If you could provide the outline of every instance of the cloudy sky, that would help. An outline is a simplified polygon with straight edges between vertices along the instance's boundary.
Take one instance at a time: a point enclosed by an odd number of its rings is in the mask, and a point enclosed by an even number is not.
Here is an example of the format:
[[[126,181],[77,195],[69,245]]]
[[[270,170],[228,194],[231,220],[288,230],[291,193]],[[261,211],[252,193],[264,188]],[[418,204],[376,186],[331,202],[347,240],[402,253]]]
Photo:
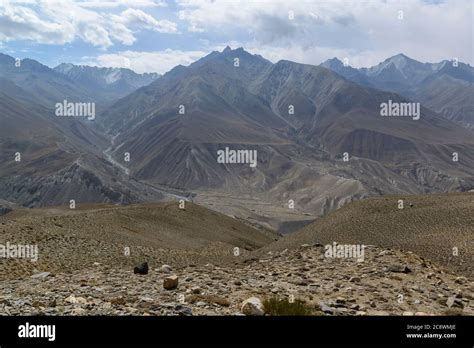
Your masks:
[[[115,0],[0,0],[0,52],[20,58],[32,58],[52,67],[62,62],[101,66],[128,67],[138,72],[165,72],[178,64],[186,65],[214,50],[222,50],[227,44],[233,48],[242,47],[251,52],[260,54],[273,62],[284,59],[311,64],[318,64],[331,57],[348,58],[349,64],[358,67],[374,65],[395,54],[403,53],[424,63],[456,58],[473,66],[473,0],[252,0]]]

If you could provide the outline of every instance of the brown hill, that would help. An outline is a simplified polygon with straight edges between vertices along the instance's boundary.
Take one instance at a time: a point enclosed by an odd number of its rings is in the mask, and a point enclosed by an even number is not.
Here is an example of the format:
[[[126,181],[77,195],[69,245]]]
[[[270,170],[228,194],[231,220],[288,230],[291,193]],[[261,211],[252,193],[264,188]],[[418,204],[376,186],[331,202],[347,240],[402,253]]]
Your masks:
[[[141,262],[148,261],[151,267],[161,266],[162,263],[178,263],[208,262],[214,259],[222,261],[233,258],[233,247],[239,247],[242,254],[263,246],[275,240],[279,236],[264,230],[257,230],[239,221],[191,203],[186,203],[185,209],[179,209],[177,202],[162,204],[148,204],[124,206],[98,205],[77,206],[74,210],[67,207],[16,210],[0,217],[0,244],[38,244],[38,262],[27,260],[8,259],[0,265],[0,278],[9,278],[32,273],[41,270],[52,272],[71,271],[91,266],[96,262],[113,266],[124,266],[131,267]],[[125,247],[130,247],[130,256],[125,255]]]
[[[472,276],[474,260],[474,193],[453,193],[451,194],[416,195],[396,195],[370,198],[348,204],[298,231],[268,246],[263,250],[279,250],[298,246],[302,244],[318,242],[324,244],[331,244],[335,242],[343,244],[361,244],[403,249],[414,252],[421,256],[432,260],[447,267]],[[404,209],[398,209],[398,203],[400,199],[404,200]],[[458,256],[453,255],[453,248],[458,248]]]

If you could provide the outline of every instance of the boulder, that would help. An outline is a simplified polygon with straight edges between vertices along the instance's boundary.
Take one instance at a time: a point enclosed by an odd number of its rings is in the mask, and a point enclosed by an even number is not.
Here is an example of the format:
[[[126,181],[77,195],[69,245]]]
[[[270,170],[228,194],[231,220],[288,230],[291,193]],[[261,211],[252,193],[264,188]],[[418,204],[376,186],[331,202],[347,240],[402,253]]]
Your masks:
[[[163,284],[164,289],[169,290],[176,289],[178,286],[178,278],[176,275],[172,275],[165,278],[164,277]]]
[[[264,312],[263,305],[260,299],[256,297],[253,297],[246,299],[242,304],[241,310],[243,314],[247,315],[248,316],[263,316]]]
[[[143,263],[139,265],[134,268],[134,273],[136,274],[140,274],[144,275],[148,274],[148,270],[149,270],[147,261]]]

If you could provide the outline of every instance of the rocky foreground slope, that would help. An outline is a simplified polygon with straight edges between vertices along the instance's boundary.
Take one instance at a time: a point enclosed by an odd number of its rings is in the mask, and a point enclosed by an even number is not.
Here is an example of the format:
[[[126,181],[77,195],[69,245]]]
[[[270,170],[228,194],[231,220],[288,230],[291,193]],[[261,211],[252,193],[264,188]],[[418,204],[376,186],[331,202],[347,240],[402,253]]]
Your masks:
[[[430,262],[412,253],[367,246],[363,262],[353,260],[324,257],[324,247],[319,245],[305,245],[295,249],[268,253],[259,257],[251,256],[235,256],[234,261],[223,264],[190,264],[180,267],[151,263],[148,274],[135,274],[131,268],[118,268],[97,263],[92,267],[69,273],[42,273],[20,279],[0,282],[0,313],[4,315],[36,314],[57,315],[237,315],[246,314],[263,315],[265,311],[260,302],[272,298],[302,300],[313,315],[446,315],[451,314],[474,315],[473,282],[441,269]]]
[[[472,193],[419,197],[406,197],[406,209],[393,211],[393,197],[369,199],[351,204],[291,235],[283,237],[262,228],[257,229],[243,222],[189,202],[181,209],[178,202],[122,206],[100,205],[79,205],[74,209],[59,207],[36,209],[16,209],[0,217],[0,245],[13,244],[38,245],[37,260],[13,258],[0,259],[0,315],[36,314],[61,315],[195,315],[283,314],[280,309],[299,307],[297,314],[330,315],[446,315],[451,314],[474,315],[474,281],[469,271],[470,243],[472,236],[469,211],[472,206]],[[443,258],[433,259],[427,251],[431,248],[441,252],[452,245],[452,239],[460,246],[460,264],[442,263]],[[356,252],[365,245],[364,253],[329,254],[327,246],[336,242],[354,244]]]

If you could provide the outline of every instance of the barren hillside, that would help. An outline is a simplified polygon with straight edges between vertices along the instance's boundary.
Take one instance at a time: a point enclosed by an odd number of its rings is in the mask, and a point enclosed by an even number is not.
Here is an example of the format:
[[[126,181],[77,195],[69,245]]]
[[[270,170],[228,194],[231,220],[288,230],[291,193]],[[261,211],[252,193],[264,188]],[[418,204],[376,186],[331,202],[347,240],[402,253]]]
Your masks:
[[[6,259],[0,265],[0,278],[14,278],[18,276],[30,275],[36,271],[69,272],[88,267],[97,262],[111,266],[119,266],[132,267],[141,262],[149,262],[151,267],[160,266],[162,261],[177,264],[216,260],[224,261],[232,257],[234,248],[239,247],[242,254],[265,245],[275,240],[279,236],[263,229],[258,230],[229,217],[187,202],[184,209],[180,209],[177,202],[162,204],[150,204],[125,206],[97,205],[79,206],[74,210],[64,207],[16,210],[0,218],[0,244],[38,244],[38,261]],[[125,247],[129,247],[130,255],[125,255]]]
[[[267,248],[271,250],[279,250],[298,246],[305,243],[331,243],[370,244],[382,247],[397,248],[411,251],[437,262],[447,267],[463,272],[472,276],[474,260],[474,192],[461,193],[424,195],[397,195],[369,198],[349,204],[333,212],[287,237],[276,242]],[[404,200],[404,209],[398,209],[398,200]],[[453,255],[453,248],[457,248],[458,256]]]

